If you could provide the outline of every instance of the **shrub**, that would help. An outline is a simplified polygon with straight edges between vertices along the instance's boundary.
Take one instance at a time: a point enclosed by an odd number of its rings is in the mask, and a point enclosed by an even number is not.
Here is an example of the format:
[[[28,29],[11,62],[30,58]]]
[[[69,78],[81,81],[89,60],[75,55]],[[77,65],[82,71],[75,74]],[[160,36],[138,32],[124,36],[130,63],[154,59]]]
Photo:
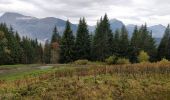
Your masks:
[[[75,64],[80,65],[86,65],[90,62],[87,60],[77,60],[73,63]]]
[[[146,52],[142,51],[140,51],[138,58],[138,62],[142,63],[143,62],[149,62],[149,58],[150,58],[148,54]]]
[[[116,59],[117,57],[113,55],[114,56],[111,56],[106,59],[105,60],[106,64],[110,64],[108,65],[115,64],[116,63]]]
[[[168,64],[170,62],[166,59],[164,58],[158,63],[164,64]]]
[[[130,64],[130,63],[129,59],[124,58],[120,58],[117,60],[117,64]]]

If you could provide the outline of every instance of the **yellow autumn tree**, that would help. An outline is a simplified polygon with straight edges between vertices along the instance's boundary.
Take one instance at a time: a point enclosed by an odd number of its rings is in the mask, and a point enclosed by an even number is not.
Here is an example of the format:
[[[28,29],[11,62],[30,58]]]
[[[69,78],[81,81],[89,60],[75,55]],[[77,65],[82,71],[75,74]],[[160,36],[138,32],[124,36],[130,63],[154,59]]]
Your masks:
[[[138,56],[138,62],[141,62],[139,63],[144,62],[148,62],[150,57],[149,56],[147,53],[148,52],[142,51],[141,50]]]

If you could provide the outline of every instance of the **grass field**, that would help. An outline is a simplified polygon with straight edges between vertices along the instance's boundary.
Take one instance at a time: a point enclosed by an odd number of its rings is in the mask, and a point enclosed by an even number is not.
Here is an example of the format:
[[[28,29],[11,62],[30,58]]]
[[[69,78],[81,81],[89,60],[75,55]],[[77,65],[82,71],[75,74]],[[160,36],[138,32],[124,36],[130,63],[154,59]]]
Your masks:
[[[0,70],[7,68],[9,72],[8,73],[0,73],[0,99],[24,99],[28,100],[32,99],[35,100],[39,99],[50,100],[93,100],[170,100],[170,63],[142,63],[144,64],[114,65],[95,64],[83,65],[70,64],[66,65],[50,65],[46,66],[38,65],[24,65],[4,66],[0,66]],[[19,70],[13,70],[17,68]],[[54,67],[47,67],[52,66]]]

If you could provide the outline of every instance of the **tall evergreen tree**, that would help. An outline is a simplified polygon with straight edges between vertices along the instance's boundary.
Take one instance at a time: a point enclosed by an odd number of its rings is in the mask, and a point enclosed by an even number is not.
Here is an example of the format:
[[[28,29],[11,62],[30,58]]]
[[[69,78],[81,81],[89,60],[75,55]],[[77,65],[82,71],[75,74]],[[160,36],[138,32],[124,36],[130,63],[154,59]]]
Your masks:
[[[55,25],[53,32],[53,34],[51,39],[51,43],[55,42],[59,42],[61,38],[58,31],[56,26]]]
[[[51,46],[49,41],[47,40],[46,39],[44,50],[44,63],[49,64],[51,59]]]
[[[163,37],[158,48],[158,59],[161,60],[163,58],[169,59],[170,61],[169,55],[168,57],[169,53],[168,55],[169,52],[168,52],[170,48],[169,47],[170,43],[169,45],[170,33],[170,25],[168,25],[166,29]]]
[[[120,33],[120,40],[119,44],[120,48],[119,47],[120,51],[119,49],[119,55],[123,57],[128,57],[129,51],[128,53],[129,47],[129,43],[128,34],[127,30],[125,26],[122,26]]]
[[[11,52],[10,53],[9,64],[12,64],[19,63],[20,59],[20,51],[21,51],[19,42],[17,40],[15,37],[15,35],[12,27],[11,26],[7,34],[8,38],[7,36],[8,42],[8,48],[9,48]]]
[[[60,40],[60,36],[57,30],[57,29],[56,25],[53,31],[53,34],[51,40],[51,61],[50,62],[54,64],[54,63],[58,63],[59,61],[59,53],[60,49],[59,46]]]
[[[130,53],[130,58],[131,62],[136,63],[138,61],[137,58],[139,51],[139,47],[138,49],[139,45],[139,37],[140,39],[138,32],[139,34],[137,26],[135,26],[133,34],[131,39],[130,48],[131,52]]]
[[[81,19],[80,19],[77,32],[75,44],[76,54],[76,59],[90,59],[90,49],[91,51],[90,38],[88,28],[86,23],[85,18]]]
[[[62,63],[66,63],[74,61],[74,57],[75,59],[74,54],[74,50],[75,40],[73,39],[75,39],[72,31],[70,26],[70,22],[68,21],[67,20],[65,30],[61,40],[61,44],[60,49],[61,47],[60,58],[60,62]]]
[[[29,41],[27,37],[23,37],[21,44],[21,46],[23,49],[24,54],[23,52],[24,56],[23,60],[22,58],[22,63],[25,64],[31,64],[32,63],[34,58],[33,57],[33,52],[34,52],[30,42]]]
[[[152,32],[149,32],[147,28],[147,27],[146,23],[144,26],[142,26],[140,30],[138,31],[142,33],[140,33],[141,35],[140,42],[139,46],[140,45],[142,50],[146,51],[149,55],[150,57],[150,61],[154,61],[156,58],[155,54],[156,56],[156,47],[154,38],[152,36]]]
[[[106,14],[102,20],[102,17],[99,23],[97,23],[97,25],[95,33],[93,45],[94,46],[93,50],[94,48],[93,53],[95,58],[97,58],[94,60],[98,60],[102,61],[109,56],[112,55],[113,51],[112,45],[113,43],[113,35],[111,30],[110,27],[109,21],[107,16]]]
[[[119,56],[120,45],[119,47],[120,43],[120,31],[117,29],[114,34],[113,43],[113,54],[117,56]]]
[[[6,57],[8,56],[10,52],[8,48],[7,47],[7,42],[8,42],[5,36],[5,33],[2,31],[0,31],[0,65],[4,64],[8,61],[6,61]]]
[[[146,23],[145,25],[142,25],[138,31],[137,27],[135,28],[131,41],[131,60],[132,62],[136,62],[137,56],[139,53],[139,52],[143,50],[149,54],[151,62],[152,61],[154,61],[156,57],[155,54],[156,56],[156,48],[154,39],[152,37],[152,32],[149,32],[147,28],[147,27]]]
[[[170,36],[168,40],[168,44],[167,49],[168,47],[167,53],[167,57],[166,57],[169,61],[170,59]]]

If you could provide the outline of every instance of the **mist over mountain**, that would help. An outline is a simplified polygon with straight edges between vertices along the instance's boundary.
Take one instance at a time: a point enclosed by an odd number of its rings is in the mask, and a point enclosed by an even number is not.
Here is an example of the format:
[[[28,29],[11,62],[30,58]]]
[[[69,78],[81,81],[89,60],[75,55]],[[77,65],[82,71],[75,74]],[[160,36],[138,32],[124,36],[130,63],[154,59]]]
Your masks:
[[[51,37],[54,26],[57,26],[58,30],[61,36],[64,30],[66,21],[61,19],[52,17],[42,18],[38,18],[30,16],[26,16],[21,14],[9,12],[6,13],[4,13],[0,18],[0,22],[4,22],[5,23],[9,26],[11,25],[14,29],[15,30],[19,32],[21,36],[27,36],[31,38],[36,38],[41,41],[45,41],[46,39],[50,39]],[[166,27],[160,24],[161,25],[155,25],[147,28],[153,33],[153,37],[157,39],[157,40],[161,40],[158,38],[161,38],[163,35],[164,31]],[[110,22],[110,26],[113,32],[117,29],[120,29],[124,24],[123,22],[116,19],[111,19]],[[129,33],[129,35],[131,38],[135,25],[131,24],[130,25],[126,25],[127,29]],[[71,24],[71,28],[72,28],[74,34],[75,34],[77,29],[77,25],[75,24]],[[94,32],[95,28],[95,26],[89,26],[89,30],[90,32]]]

